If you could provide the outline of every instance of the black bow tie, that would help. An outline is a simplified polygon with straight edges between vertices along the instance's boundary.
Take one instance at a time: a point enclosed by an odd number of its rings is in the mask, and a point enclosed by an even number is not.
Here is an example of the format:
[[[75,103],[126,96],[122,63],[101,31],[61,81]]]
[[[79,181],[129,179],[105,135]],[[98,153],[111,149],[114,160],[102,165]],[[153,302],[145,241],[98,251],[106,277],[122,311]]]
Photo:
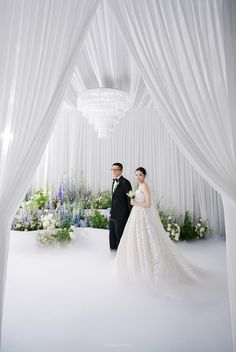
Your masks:
[[[116,178],[112,180],[115,182],[119,182],[119,180],[120,179]]]

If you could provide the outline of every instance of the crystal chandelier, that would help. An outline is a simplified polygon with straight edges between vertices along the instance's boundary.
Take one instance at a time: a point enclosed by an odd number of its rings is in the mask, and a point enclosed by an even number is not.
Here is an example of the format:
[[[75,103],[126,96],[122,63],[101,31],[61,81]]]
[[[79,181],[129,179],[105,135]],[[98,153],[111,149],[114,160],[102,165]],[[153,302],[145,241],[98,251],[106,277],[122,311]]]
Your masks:
[[[130,108],[130,100],[128,94],[124,91],[113,88],[95,88],[82,91],[79,95],[77,101],[77,106],[78,110],[82,112],[83,116],[88,119],[88,122],[94,126],[94,128],[98,133],[98,138],[104,138],[108,137],[109,133],[113,131],[115,127],[119,122],[119,120],[123,117],[125,112]]]

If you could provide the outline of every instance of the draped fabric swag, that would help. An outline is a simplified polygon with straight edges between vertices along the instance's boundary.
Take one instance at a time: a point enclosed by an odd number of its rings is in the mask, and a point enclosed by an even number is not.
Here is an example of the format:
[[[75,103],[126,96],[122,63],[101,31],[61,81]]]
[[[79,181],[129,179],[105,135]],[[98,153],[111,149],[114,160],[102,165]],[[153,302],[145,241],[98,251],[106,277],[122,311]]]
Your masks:
[[[176,142],[191,163],[223,196],[227,241],[228,275],[234,346],[236,351],[236,259],[234,255],[236,247],[236,238],[234,234],[236,226],[236,217],[232,215],[236,207],[236,150],[235,143],[236,127],[235,118],[236,86],[236,44],[235,40],[236,28],[236,4],[235,0],[221,1],[202,0],[178,1],[145,1],[123,0],[117,2],[113,0],[108,2],[119,24],[125,40],[138,66],[155,105]]]
[[[95,12],[98,1],[54,0],[49,2],[45,0],[25,1],[6,0],[0,2],[0,44],[1,48],[0,65],[0,159],[0,264],[0,319],[1,321],[9,238],[9,230],[12,219],[28,187],[48,140],[55,121],[57,112],[64,97],[65,91],[71,78],[82,42],[92,17]]]
[[[119,27],[114,20],[111,10],[106,6],[106,2],[101,2],[97,9],[96,14],[93,19],[90,27],[80,51],[78,61],[65,99],[67,103],[73,106],[77,106],[77,95],[82,91],[87,89],[96,87],[117,88],[125,91],[129,94],[131,101],[131,106],[136,109],[141,108],[151,108],[153,104],[150,96],[139,71],[136,66],[135,60],[132,57],[122,37]]]

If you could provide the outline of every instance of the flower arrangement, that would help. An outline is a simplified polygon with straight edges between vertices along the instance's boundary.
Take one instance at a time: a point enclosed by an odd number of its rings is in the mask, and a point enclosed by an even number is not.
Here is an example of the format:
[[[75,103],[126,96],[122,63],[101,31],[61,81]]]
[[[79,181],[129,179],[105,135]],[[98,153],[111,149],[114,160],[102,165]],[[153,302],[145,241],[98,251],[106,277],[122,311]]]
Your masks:
[[[160,218],[162,222],[163,226],[165,230],[169,235],[172,240],[178,241],[180,237],[180,226],[178,225],[176,217],[173,215],[166,215],[163,211],[159,211]]]
[[[66,222],[59,222],[59,224],[58,224],[58,220],[55,215],[56,214],[50,213],[47,214],[40,217],[45,231],[41,232],[38,232],[37,239],[39,242],[41,246],[58,246],[62,243],[70,242],[71,238],[71,234],[74,230],[74,226],[68,226],[70,225]],[[56,225],[60,226],[60,228],[56,229]]]
[[[108,191],[103,191],[93,198],[91,202],[91,207],[94,209],[106,209],[110,207],[111,205],[111,193]]]
[[[42,210],[38,209],[37,204],[31,199],[28,200],[23,202],[20,207],[14,219],[12,224],[12,228],[13,230],[24,231],[29,231],[36,230],[44,228],[43,227],[41,220]]]
[[[38,209],[40,209],[40,210],[44,208],[46,203],[48,202],[49,198],[49,196],[47,192],[41,189],[37,190],[36,189],[34,196],[34,200],[37,205]]]
[[[56,232],[52,233],[48,232],[42,232],[44,233],[38,232],[37,239],[40,245],[40,246],[44,247],[59,246],[59,242],[56,237]]]
[[[89,221],[89,217],[92,213],[92,209],[106,209],[111,207],[111,193],[108,191],[99,192],[98,194],[94,194],[89,190],[85,186],[82,181],[75,178],[64,177],[58,184],[58,186],[46,191],[39,189],[34,192],[30,189],[27,193],[26,196],[13,220],[12,227],[13,230],[27,231],[44,229],[47,225],[43,222],[50,222],[52,228],[61,228],[68,227],[72,225],[78,227],[86,227],[90,226]]]
[[[81,181],[76,178],[72,179],[66,177],[59,182],[58,187],[53,187],[49,190],[45,191],[41,189],[32,192],[32,190],[28,191],[13,221],[12,226],[12,230],[28,231],[46,229],[38,237],[41,243],[52,244],[67,240],[72,237],[71,227],[81,227],[108,228],[108,222],[107,217],[109,213],[111,204],[111,191],[100,192],[96,194],[86,188]],[[158,207],[160,216],[163,226],[173,241],[186,240],[201,239],[205,237],[208,231],[208,222],[199,217],[196,222],[188,210],[184,215],[178,217],[172,212],[166,213],[160,210],[160,201]],[[131,199],[135,199],[135,192],[129,191],[126,195]],[[101,209],[106,209],[104,214]]]
[[[197,235],[196,237],[195,225],[194,225],[192,216],[189,211],[185,211],[184,218],[184,220],[180,227],[180,240],[192,240],[196,239]]]
[[[195,226],[195,231],[197,235],[198,238],[201,239],[199,238],[204,238],[208,230],[208,223],[206,219],[204,222],[200,216],[197,221],[197,224]]]
[[[43,215],[41,217],[42,224],[44,229],[55,229],[56,225],[56,219],[54,218],[54,214],[50,213],[51,214]]]
[[[130,199],[135,199],[135,194],[131,189],[127,194],[127,195],[129,198]]]
[[[158,204],[159,213],[162,224],[165,230],[169,235],[170,238],[175,241],[191,240],[200,239],[204,238],[208,230],[207,220],[203,220],[200,216],[196,222],[193,218],[189,211],[185,211],[184,216],[181,216],[178,218],[174,215],[167,214],[160,209],[160,204]],[[184,218],[181,223],[181,219]]]
[[[168,222],[166,231],[169,233],[170,238],[176,241],[178,241],[180,237],[180,227],[177,223],[175,218],[172,216],[168,216]]]
[[[71,233],[73,233],[73,229],[72,227],[68,228],[64,227],[66,228],[56,229],[52,230],[48,229],[44,232],[38,232],[37,239],[41,246],[46,247],[57,246],[57,247],[61,245],[62,244],[67,243],[71,241],[72,237]]]
[[[108,228],[108,221],[107,217],[101,214],[98,210],[99,209],[95,209],[92,214],[89,218],[89,221],[91,225],[91,227],[96,228],[100,228],[104,229]]]

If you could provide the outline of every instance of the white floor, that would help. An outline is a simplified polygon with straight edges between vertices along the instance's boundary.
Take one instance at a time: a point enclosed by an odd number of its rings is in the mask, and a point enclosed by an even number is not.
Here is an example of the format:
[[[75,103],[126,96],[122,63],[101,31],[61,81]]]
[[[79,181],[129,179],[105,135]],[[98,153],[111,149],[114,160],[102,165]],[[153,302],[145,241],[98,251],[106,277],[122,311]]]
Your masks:
[[[104,230],[83,229],[73,243],[64,248],[40,248],[35,240],[36,233],[11,232],[11,236],[3,326],[2,352],[95,352],[99,351],[172,352],[232,352],[232,347],[229,308],[226,277],[225,244],[223,240],[205,240],[192,243],[178,243],[179,249],[190,261],[213,273],[207,288],[195,291],[193,295],[188,295],[174,299],[162,296],[156,296],[143,289],[122,284],[117,279],[114,269],[114,259],[108,248],[108,232]]]

